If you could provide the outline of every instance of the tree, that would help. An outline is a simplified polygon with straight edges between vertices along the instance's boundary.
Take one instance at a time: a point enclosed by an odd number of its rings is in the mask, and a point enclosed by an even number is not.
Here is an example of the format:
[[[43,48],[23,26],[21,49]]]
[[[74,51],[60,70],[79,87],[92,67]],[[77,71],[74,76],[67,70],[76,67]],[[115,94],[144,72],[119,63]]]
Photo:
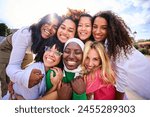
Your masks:
[[[4,23],[0,23],[0,36],[8,36],[11,32],[7,25]]]

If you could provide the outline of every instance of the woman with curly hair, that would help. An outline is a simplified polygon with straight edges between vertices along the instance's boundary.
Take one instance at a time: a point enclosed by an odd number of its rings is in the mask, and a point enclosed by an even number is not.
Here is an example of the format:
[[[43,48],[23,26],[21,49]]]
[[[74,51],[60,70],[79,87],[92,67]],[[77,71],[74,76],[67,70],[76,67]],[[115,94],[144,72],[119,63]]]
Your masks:
[[[124,98],[125,90],[128,86],[130,88],[137,93],[137,94],[146,99],[150,99],[150,73],[150,63],[146,57],[133,47],[132,41],[129,35],[130,31],[130,29],[125,23],[122,19],[122,18],[118,16],[114,13],[110,11],[104,11],[102,12],[98,12],[93,18],[93,29],[92,33],[95,40],[103,43],[112,62],[112,64],[116,73],[116,99],[122,99]]]

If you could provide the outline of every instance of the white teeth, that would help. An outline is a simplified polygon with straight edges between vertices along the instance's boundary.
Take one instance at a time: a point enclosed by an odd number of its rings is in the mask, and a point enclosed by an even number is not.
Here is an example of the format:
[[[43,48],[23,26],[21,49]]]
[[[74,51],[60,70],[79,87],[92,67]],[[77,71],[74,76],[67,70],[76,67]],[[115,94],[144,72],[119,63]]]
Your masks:
[[[52,62],[53,62],[53,60],[49,58],[47,58],[47,61]]]
[[[80,33],[82,35],[86,35],[86,33],[82,33],[84,32]]]
[[[44,31],[48,34],[50,34],[50,32],[46,30]]]
[[[68,65],[75,65],[77,63],[73,61],[68,61]]]

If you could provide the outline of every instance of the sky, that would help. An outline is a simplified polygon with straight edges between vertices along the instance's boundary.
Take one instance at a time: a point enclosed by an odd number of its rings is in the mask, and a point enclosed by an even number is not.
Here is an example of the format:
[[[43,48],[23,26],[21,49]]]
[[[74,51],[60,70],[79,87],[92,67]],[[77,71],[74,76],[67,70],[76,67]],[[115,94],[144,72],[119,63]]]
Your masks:
[[[144,39],[150,39],[150,0],[0,0],[0,23],[4,23],[10,28],[22,28],[20,27],[31,25],[31,24],[36,22],[42,17],[49,13],[53,13],[55,12],[59,14],[60,15],[64,14],[67,12],[67,8],[78,9],[84,9],[89,13],[92,15],[100,11],[109,10],[111,10],[121,17],[125,22],[131,29],[132,33],[134,33],[132,36],[135,37],[135,40]]]

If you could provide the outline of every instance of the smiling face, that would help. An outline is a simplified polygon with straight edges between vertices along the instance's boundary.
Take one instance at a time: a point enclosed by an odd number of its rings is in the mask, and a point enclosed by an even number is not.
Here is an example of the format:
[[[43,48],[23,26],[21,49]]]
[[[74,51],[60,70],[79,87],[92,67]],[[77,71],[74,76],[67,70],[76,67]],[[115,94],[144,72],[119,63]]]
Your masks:
[[[43,60],[44,64],[46,67],[47,68],[53,67],[59,64],[59,63],[61,59],[61,53],[56,49],[56,45],[53,45],[52,48],[47,48],[45,51],[44,55],[43,56]]]
[[[101,60],[99,55],[97,51],[93,48],[92,49],[91,48],[87,54],[87,58],[86,56],[84,64],[85,69],[89,72],[93,70],[93,69],[97,67],[101,64]]]
[[[104,18],[97,16],[99,17],[96,17],[93,24],[93,28],[92,33],[95,40],[96,41],[105,41],[105,40],[107,36],[107,25],[108,25],[106,20]]]
[[[64,63],[67,68],[67,69],[72,70],[76,69],[81,63],[82,61],[83,53],[81,48],[77,43],[73,42],[72,42],[68,44],[64,50],[63,55],[63,59]]]
[[[88,17],[84,16],[80,18],[77,30],[79,38],[83,41],[87,39],[89,39],[89,36],[90,38],[92,31],[91,33],[92,29],[92,23],[90,17]]]
[[[59,22],[59,21],[60,20],[56,19],[54,20],[50,23],[49,24],[47,23],[42,25],[41,30],[41,34],[42,38],[47,39],[50,37],[54,36],[54,35],[56,32]]]
[[[76,30],[76,26],[74,22],[70,19],[66,19],[60,26],[58,29],[57,34],[58,39],[63,43],[64,43],[69,39],[74,37],[75,35]]]

